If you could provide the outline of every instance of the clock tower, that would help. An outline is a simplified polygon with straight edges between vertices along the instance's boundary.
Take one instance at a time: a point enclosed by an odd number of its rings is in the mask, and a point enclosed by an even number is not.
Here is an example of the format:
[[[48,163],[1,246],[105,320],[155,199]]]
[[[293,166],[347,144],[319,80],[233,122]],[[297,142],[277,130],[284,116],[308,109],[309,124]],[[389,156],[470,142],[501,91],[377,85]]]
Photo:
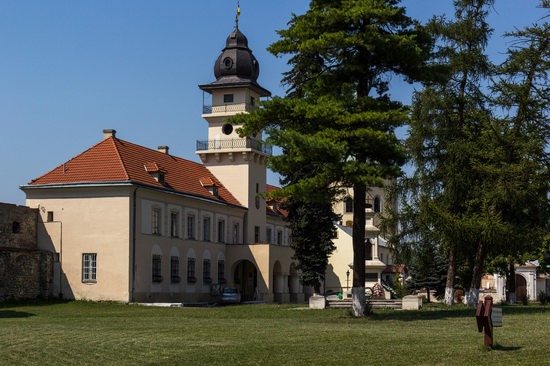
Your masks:
[[[266,210],[265,200],[260,198],[260,194],[266,191],[266,160],[271,154],[271,149],[263,144],[261,132],[254,136],[240,137],[235,130],[240,127],[226,122],[229,117],[242,113],[248,113],[256,107],[261,97],[268,97],[272,94],[258,84],[259,64],[248,45],[248,40],[238,27],[238,22],[235,30],[228,36],[225,47],[215,63],[214,68],[215,82],[199,85],[200,89],[211,96],[211,105],[204,105],[202,116],[208,124],[208,140],[197,142],[197,153],[204,164],[241,203],[249,209],[245,223],[243,243],[265,242]]]

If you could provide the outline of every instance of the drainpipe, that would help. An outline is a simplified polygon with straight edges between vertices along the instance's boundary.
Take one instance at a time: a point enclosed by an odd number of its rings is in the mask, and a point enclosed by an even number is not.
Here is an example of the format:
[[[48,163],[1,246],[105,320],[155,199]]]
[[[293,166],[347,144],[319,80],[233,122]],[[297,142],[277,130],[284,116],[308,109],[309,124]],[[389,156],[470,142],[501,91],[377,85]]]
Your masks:
[[[133,193],[132,224],[132,267],[131,290],[131,303],[135,302],[135,289],[136,267],[136,219],[137,204],[136,201],[138,187],[136,187]]]

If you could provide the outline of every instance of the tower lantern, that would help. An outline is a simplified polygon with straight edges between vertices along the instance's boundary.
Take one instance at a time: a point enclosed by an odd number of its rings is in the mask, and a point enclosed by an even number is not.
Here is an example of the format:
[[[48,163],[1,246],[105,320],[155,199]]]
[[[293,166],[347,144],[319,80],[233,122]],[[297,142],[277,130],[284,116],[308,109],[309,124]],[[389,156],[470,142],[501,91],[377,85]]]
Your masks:
[[[211,105],[204,105],[202,116],[208,124],[208,140],[198,141],[196,154],[200,156],[201,160],[212,172],[235,196],[249,210],[245,233],[248,243],[262,240],[261,233],[265,233],[265,201],[260,198],[261,193],[266,191],[266,160],[271,154],[271,149],[263,144],[261,133],[247,137],[240,137],[236,131],[239,126],[230,124],[226,121],[229,117],[242,113],[247,113],[257,107],[257,102],[262,98],[271,96],[270,92],[258,84],[259,64],[248,45],[248,40],[238,27],[238,13],[235,30],[227,37],[226,45],[214,64],[214,74],[216,79],[213,83],[199,85],[200,90],[211,95]]]

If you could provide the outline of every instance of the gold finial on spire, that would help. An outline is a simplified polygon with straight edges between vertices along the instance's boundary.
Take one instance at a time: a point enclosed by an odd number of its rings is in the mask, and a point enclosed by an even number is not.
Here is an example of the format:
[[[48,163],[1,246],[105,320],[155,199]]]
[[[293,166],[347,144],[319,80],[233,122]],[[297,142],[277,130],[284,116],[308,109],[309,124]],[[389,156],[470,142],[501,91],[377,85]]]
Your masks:
[[[236,16],[236,29],[238,29],[238,25],[240,13],[241,12],[240,7],[240,0],[238,0],[238,4]]]

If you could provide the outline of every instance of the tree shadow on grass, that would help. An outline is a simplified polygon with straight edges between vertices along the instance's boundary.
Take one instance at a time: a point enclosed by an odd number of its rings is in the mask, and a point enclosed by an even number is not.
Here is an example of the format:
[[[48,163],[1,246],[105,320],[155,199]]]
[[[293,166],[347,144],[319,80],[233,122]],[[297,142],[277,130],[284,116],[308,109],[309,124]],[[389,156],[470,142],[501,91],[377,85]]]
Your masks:
[[[454,318],[475,318],[475,308],[468,308],[463,307],[459,308],[453,308],[449,309],[443,308],[431,308],[420,310],[374,310],[373,314],[369,314],[369,319],[377,321],[380,320],[394,320],[407,321],[428,320],[432,320]]]
[[[427,320],[433,320],[451,318],[475,318],[476,307],[467,307],[463,305],[457,305],[449,307],[439,304],[429,304],[420,310],[406,310],[376,309],[373,313],[369,315],[369,319],[374,320],[390,320],[413,321],[424,319]],[[550,314],[550,307],[546,307],[538,305],[502,305],[496,304],[495,307],[503,309],[503,314]]]
[[[15,318],[27,318],[32,316],[36,316],[36,314],[26,312],[9,310],[0,310],[0,319]]]
[[[497,351],[505,351],[503,352],[516,351],[520,350],[524,347],[512,346],[504,346],[499,344],[495,344],[492,349],[492,350]]]
[[[4,302],[0,302],[0,313],[4,309],[11,309],[20,307],[39,306],[49,306],[68,303],[73,301],[72,300],[48,299],[45,300],[41,299],[27,299],[23,300],[11,300]]]

